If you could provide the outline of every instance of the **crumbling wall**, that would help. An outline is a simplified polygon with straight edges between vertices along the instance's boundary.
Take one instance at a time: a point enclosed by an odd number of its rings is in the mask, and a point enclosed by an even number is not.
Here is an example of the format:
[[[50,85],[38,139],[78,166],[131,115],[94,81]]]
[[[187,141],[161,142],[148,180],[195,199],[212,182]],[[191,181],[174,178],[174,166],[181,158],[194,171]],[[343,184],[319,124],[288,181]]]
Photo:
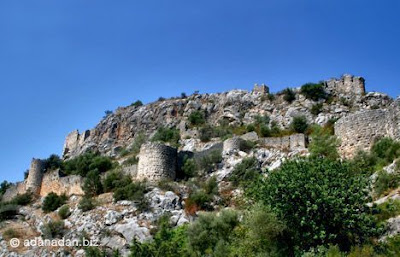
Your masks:
[[[304,134],[293,134],[293,135],[281,137],[268,137],[260,139],[260,143],[264,145],[266,147],[282,149],[294,150],[305,149],[306,147],[306,139]]]
[[[42,184],[40,192],[40,196],[45,196],[52,192],[53,192],[59,195],[64,194],[68,196],[75,195],[84,195],[84,192],[82,188],[83,184],[83,178],[77,175],[63,176],[58,169],[44,174],[42,181]]]
[[[348,158],[354,156],[358,150],[369,150],[377,138],[386,137],[390,137],[396,139],[400,139],[400,109],[397,100],[390,107],[388,110],[384,109],[368,110],[353,114],[342,118],[335,123],[335,133],[341,141],[339,148],[339,151],[342,156]]]
[[[3,196],[2,197],[2,201],[7,202],[7,201],[11,201],[13,198],[19,194],[23,194],[26,193],[26,181],[22,181],[24,182],[19,182],[7,189]]]
[[[325,82],[325,86],[327,91],[332,94],[336,95],[340,95],[340,94],[347,97],[361,96],[365,94],[365,80],[364,78],[345,74],[339,79],[332,79]]]
[[[177,149],[169,146],[158,143],[147,143],[142,145],[139,155],[139,159],[137,175],[137,179],[141,180],[146,179],[149,181],[154,182],[164,179],[175,179],[176,175],[177,165]]]

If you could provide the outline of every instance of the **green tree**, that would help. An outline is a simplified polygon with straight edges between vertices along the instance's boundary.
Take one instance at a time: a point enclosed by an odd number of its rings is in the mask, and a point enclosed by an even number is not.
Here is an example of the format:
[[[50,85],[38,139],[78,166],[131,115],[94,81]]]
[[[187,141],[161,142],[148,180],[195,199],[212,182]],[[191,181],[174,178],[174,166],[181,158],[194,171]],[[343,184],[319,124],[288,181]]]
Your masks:
[[[61,206],[64,205],[67,199],[66,195],[60,195],[60,196],[53,192],[51,192],[45,197],[42,206],[42,210],[47,213],[47,212],[51,212],[57,209]]]
[[[234,186],[238,186],[240,185],[244,187],[245,187],[249,186],[252,181],[256,178],[258,177],[261,172],[260,166],[258,161],[256,158],[252,157],[253,158],[247,158],[242,160],[242,162],[236,165],[231,174],[229,178],[229,179],[233,184]]]
[[[312,130],[311,137],[311,141],[309,145],[309,150],[311,154],[312,157],[319,157],[328,158],[333,160],[339,158],[339,156],[337,148],[339,144],[339,142],[336,136],[332,135],[328,131],[324,129],[319,126],[314,126]]]
[[[92,197],[101,194],[103,191],[103,187],[101,181],[100,175],[97,169],[90,171],[87,175],[84,181],[83,189],[86,195]]]
[[[289,103],[291,103],[296,99],[296,95],[294,91],[292,89],[288,88],[287,88],[282,91],[283,95],[284,93],[283,99]]]
[[[342,250],[349,250],[350,246],[366,242],[372,236],[376,235],[380,230],[370,212],[370,208],[365,205],[370,199],[368,191],[368,178],[359,174],[354,174],[353,169],[349,163],[324,159],[301,159],[289,161],[283,164],[279,170],[270,173],[268,177],[260,180],[258,186],[250,188],[248,194],[270,206],[280,219],[286,223],[292,239],[292,246],[301,250],[307,250],[312,247],[329,244],[339,245]]]
[[[310,99],[314,101],[318,101],[320,99],[325,99],[327,96],[326,92],[325,92],[323,84],[307,83],[301,87],[301,94],[302,94],[308,99]]]
[[[308,125],[307,120],[305,116],[298,116],[294,117],[290,125],[291,130],[294,132],[301,133],[305,133],[306,129],[307,131]]]
[[[189,115],[188,119],[191,125],[194,126],[198,126],[204,124],[206,120],[205,119],[205,113],[202,111],[194,111]]]

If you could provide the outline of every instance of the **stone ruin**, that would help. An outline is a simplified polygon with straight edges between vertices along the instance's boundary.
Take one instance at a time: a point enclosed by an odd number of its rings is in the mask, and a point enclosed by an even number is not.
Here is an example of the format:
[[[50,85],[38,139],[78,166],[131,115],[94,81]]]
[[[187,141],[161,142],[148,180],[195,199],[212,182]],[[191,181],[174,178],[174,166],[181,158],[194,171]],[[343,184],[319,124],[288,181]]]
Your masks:
[[[326,91],[332,94],[337,95],[341,95],[347,98],[350,97],[357,96],[361,96],[365,94],[366,93],[365,88],[365,79],[361,77],[353,76],[348,74],[344,74],[340,79],[331,79],[327,81],[324,82]]]
[[[264,84],[259,85],[256,83],[253,88],[252,92],[255,93],[259,93],[263,95],[269,94],[269,87]]]
[[[53,192],[59,195],[64,194],[68,196],[75,195],[83,195],[84,193],[82,188],[83,182],[83,178],[77,175],[64,176],[59,170],[45,172],[44,168],[44,164],[42,160],[38,159],[33,159],[30,167],[27,179],[25,181],[17,183],[9,188],[3,196],[2,199],[4,201],[8,201],[12,200],[15,196],[29,192],[33,193],[34,195],[41,196],[45,196],[51,192]]]
[[[142,145],[140,150],[138,167],[136,179],[141,180],[146,179],[152,182],[158,181],[164,179],[170,179],[174,180],[176,176],[177,164],[177,149],[169,146],[158,143],[147,143]]]
[[[358,150],[369,150],[376,140],[383,137],[390,137],[397,140],[400,140],[400,97],[387,109],[368,110],[346,116],[338,120],[335,124],[335,134],[341,141],[339,148],[339,152],[343,157],[348,158],[352,157],[356,154]]]

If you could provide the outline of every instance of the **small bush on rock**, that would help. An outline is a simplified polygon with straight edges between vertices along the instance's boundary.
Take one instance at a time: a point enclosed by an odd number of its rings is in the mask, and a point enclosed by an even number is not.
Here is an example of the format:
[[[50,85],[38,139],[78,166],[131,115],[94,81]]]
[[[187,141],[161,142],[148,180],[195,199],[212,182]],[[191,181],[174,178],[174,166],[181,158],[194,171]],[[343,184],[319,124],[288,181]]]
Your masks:
[[[286,102],[291,103],[296,99],[296,95],[294,91],[292,90],[293,89],[287,88],[282,91],[282,92],[284,96],[283,97],[283,98]]]
[[[70,208],[69,205],[63,205],[58,211],[58,215],[59,215],[61,219],[65,219],[69,217],[71,214]]]
[[[43,237],[46,239],[49,239],[62,238],[65,232],[64,227],[64,222],[62,221],[50,221],[50,222],[42,226],[41,230],[42,230]]]
[[[301,94],[303,94],[306,98],[314,101],[318,101],[320,99],[326,99],[327,97],[327,95],[324,89],[324,88],[323,84],[307,83],[301,87]]]
[[[82,198],[79,203],[78,208],[84,212],[94,209],[95,205],[96,207],[95,201],[91,198],[86,196]]]
[[[42,209],[45,213],[54,211],[64,204],[67,200],[67,199],[66,195],[60,195],[60,196],[53,192],[50,192],[45,198],[42,205]]]
[[[170,128],[160,127],[155,134],[152,139],[152,141],[159,141],[163,142],[170,143],[173,145],[178,145],[178,143],[180,139],[180,133],[178,129],[174,128]]]
[[[189,115],[188,119],[191,125],[193,126],[197,126],[201,125],[205,123],[205,113],[202,111],[194,111]]]
[[[305,116],[298,116],[294,117],[290,125],[291,130],[294,132],[301,133],[305,133],[306,129],[307,131],[308,125],[307,120]]]

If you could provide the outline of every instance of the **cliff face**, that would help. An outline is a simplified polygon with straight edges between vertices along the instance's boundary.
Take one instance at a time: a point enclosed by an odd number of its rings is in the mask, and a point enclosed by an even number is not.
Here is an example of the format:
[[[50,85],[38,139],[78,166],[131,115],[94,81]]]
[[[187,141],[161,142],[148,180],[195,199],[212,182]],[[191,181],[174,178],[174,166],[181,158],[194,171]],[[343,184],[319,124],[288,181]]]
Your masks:
[[[106,117],[93,129],[80,133],[76,131],[71,132],[67,137],[64,144],[63,157],[67,159],[78,155],[89,150],[97,150],[104,154],[114,156],[118,150],[131,144],[140,131],[150,136],[161,126],[179,128],[182,138],[188,137],[193,138],[199,137],[197,131],[189,126],[188,117],[194,111],[202,111],[206,114],[207,124],[218,124],[223,121],[232,125],[246,125],[252,123],[256,115],[267,115],[282,128],[288,128],[293,117],[303,115],[307,118],[308,122],[323,125],[331,119],[339,119],[354,113],[374,109],[386,109],[392,104],[393,100],[385,94],[377,93],[365,93],[364,78],[345,75],[339,79],[333,79],[323,82],[326,92],[332,95],[329,101],[321,100],[317,102],[307,99],[295,88],[296,98],[291,104],[284,100],[284,93],[276,93],[273,98],[269,96],[269,89],[264,85],[255,87],[252,92],[241,90],[233,90],[228,92],[212,94],[195,94],[185,98],[178,98],[159,101],[142,106],[131,106],[118,108],[114,113]],[[315,115],[311,113],[312,106],[318,103],[322,104],[321,114]]]

